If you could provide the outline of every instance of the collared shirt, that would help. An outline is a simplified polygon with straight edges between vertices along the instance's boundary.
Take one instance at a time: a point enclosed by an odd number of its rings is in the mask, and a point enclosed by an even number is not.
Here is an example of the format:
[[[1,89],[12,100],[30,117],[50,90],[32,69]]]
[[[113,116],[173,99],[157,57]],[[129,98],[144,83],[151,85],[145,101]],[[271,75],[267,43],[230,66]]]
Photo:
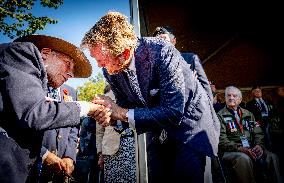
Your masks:
[[[57,88],[48,87],[48,97],[53,99],[54,100],[58,102],[61,102],[61,99],[60,88],[61,87]]]
[[[130,127],[134,129],[135,127],[134,111],[134,109],[129,109],[127,113],[126,114],[128,118],[128,120]],[[136,75],[135,61],[135,57],[133,56],[132,60],[128,68],[129,69],[133,71],[134,71],[135,75]]]
[[[132,60],[128,68],[129,69],[135,72],[136,74],[135,60],[134,55],[132,59]]]

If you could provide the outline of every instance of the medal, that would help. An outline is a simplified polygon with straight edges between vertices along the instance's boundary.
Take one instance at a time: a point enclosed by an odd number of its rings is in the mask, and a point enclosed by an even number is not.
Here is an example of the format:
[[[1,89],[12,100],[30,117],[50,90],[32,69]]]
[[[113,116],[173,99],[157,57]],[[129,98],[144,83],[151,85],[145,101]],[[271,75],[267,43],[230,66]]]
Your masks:
[[[251,125],[250,126],[249,121],[245,121],[247,130],[250,131],[252,130]]]
[[[232,134],[234,131],[234,130],[231,122],[228,123],[229,127],[229,128]]]
[[[70,94],[69,93],[68,89],[64,88],[63,91],[64,94],[66,95]]]
[[[237,132],[237,130],[236,126],[234,122],[231,123],[233,123],[234,131],[235,132]]]
[[[73,100],[73,98],[71,96],[67,95],[63,95],[63,100],[66,102],[72,102]]]

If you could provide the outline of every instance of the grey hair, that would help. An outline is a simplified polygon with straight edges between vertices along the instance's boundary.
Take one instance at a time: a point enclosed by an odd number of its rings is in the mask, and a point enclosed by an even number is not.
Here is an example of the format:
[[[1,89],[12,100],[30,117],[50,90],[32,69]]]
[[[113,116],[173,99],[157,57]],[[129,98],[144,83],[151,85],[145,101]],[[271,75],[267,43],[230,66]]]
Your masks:
[[[226,86],[225,93],[225,97],[226,99],[228,94],[231,90],[234,94],[236,94],[239,99],[242,99],[242,95],[241,91],[237,88],[233,86],[228,86],[227,88]]]

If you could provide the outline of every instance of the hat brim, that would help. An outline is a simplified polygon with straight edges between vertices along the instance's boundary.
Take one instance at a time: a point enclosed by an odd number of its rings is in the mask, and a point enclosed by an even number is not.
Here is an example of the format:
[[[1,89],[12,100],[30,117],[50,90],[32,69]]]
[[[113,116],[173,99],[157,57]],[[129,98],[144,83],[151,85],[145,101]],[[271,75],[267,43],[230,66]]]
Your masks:
[[[92,71],[92,67],[89,61],[81,50],[74,45],[66,41],[59,38],[49,36],[45,35],[28,35],[15,39],[14,42],[31,42],[40,50],[43,48],[49,48],[56,51],[63,53],[69,56],[73,59],[75,63],[74,72],[74,77],[79,78],[85,78],[91,76]]]

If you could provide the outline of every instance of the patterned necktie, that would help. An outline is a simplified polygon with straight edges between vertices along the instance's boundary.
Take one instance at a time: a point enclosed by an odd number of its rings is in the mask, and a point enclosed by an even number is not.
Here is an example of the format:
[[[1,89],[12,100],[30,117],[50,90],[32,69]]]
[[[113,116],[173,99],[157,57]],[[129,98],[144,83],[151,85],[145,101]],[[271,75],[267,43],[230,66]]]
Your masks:
[[[127,76],[129,80],[132,91],[136,94],[141,102],[146,106],[145,100],[144,99],[141,93],[140,87],[139,86],[138,79],[137,79],[135,71],[128,69],[125,70],[125,71],[127,74]]]

